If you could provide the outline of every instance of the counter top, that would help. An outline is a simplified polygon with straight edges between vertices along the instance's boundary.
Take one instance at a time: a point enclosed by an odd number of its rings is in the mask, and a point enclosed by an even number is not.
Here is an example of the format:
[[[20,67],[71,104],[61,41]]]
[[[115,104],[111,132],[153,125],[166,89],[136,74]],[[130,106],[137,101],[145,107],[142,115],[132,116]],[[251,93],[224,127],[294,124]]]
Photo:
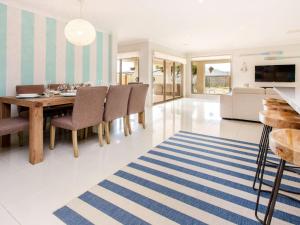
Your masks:
[[[278,88],[274,88],[277,93],[286,101],[288,102],[291,107],[293,107],[300,115],[300,87],[276,87]]]

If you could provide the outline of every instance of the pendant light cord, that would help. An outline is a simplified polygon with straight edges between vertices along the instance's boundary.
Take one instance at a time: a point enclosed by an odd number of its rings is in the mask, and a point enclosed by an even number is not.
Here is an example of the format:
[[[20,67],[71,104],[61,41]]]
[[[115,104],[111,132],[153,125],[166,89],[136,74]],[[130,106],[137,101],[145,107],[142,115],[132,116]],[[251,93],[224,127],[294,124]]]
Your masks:
[[[84,7],[82,7],[84,0],[78,0],[80,4],[80,18],[82,18],[82,10],[83,12],[82,8]]]

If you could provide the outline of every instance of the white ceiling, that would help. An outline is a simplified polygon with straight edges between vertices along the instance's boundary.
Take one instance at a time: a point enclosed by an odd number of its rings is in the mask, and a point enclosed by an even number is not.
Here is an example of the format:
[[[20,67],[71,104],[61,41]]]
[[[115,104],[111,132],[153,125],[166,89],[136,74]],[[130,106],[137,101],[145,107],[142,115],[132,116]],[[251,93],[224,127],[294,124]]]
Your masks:
[[[300,29],[300,0],[201,0],[185,0],[85,0],[84,7],[84,15],[98,27],[107,30],[112,30],[117,33],[119,42],[131,42],[134,40],[149,40],[180,51],[189,52],[223,49],[232,49],[289,44],[296,44],[300,43],[300,32],[286,34],[290,30],[295,30]],[[44,12],[64,18],[69,19],[77,16],[79,11],[79,4],[77,0],[0,0],[10,2],[15,1],[22,7]]]

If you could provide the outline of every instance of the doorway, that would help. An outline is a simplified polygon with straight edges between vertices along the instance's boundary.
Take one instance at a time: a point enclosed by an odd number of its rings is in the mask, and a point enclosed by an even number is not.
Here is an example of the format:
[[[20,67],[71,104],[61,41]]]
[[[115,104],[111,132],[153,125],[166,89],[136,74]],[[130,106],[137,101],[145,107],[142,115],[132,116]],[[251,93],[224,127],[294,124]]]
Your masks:
[[[161,103],[167,101],[173,100],[182,97],[183,93],[183,84],[184,68],[184,64],[176,62],[157,58],[153,58],[153,104]]]
[[[132,57],[134,58],[130,58],[118,59],[117,64],[117,84],[122,85],[126,85],[132,83],[138,83],[139,81],[139,58],[137,57]]]

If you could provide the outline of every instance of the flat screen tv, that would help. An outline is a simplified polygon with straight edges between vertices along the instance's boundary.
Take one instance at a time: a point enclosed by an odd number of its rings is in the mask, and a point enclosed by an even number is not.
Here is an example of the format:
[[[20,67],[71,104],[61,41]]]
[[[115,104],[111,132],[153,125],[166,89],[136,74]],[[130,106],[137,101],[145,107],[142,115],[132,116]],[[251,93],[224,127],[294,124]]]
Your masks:
[[[255,81],[258,82],[295,82],[295,65],[268,65],[264,66],[255,66]]]

